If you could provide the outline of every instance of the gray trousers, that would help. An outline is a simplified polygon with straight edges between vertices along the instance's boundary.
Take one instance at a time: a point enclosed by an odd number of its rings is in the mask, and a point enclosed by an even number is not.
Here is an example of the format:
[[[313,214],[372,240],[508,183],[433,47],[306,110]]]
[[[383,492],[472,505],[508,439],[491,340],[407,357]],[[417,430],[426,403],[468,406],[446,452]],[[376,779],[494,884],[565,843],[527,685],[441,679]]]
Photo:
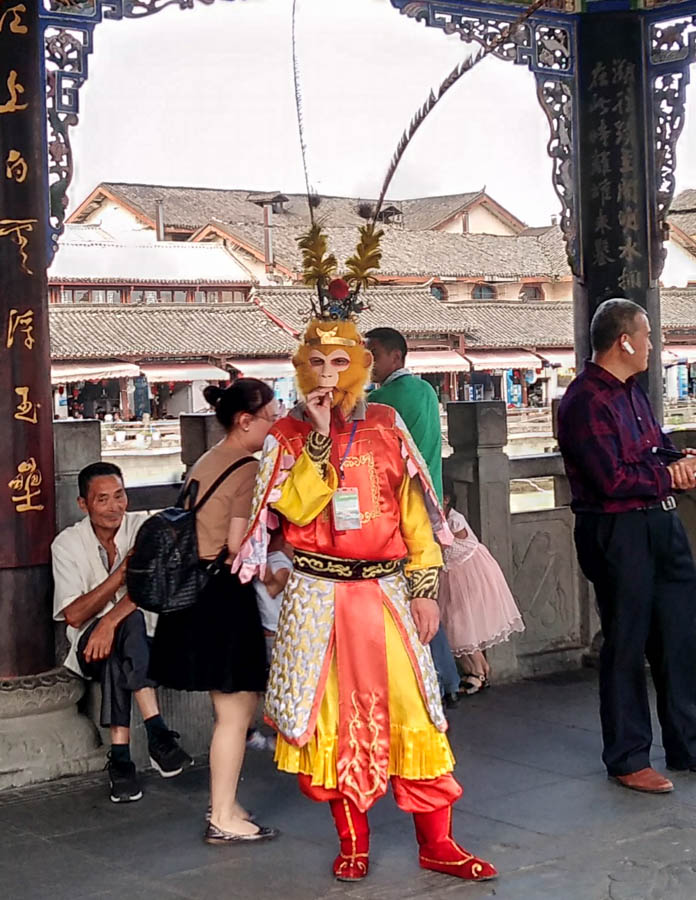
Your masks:
[[[150,653],[150,641],[147,635],[144,617],[140,610],[135,610],[117,626],[111,654],[103,660],[87,662],[84,657],[84,651],[90,636],[100,620],[93,622],[79,639],[77,650],[78,662],[85,676],[99,682],[102,690],[100,721],[102,727],[130,727],[132,693],[146,687],[156,687],[155,683],[147,677]]]

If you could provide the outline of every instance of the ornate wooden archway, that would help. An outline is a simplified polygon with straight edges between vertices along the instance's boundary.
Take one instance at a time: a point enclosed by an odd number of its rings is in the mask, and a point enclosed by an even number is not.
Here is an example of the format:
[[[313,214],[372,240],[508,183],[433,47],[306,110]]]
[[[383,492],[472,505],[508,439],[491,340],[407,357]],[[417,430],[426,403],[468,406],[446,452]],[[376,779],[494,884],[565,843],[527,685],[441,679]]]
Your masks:
[[[0,415],[4,437],[0,462],[0,679],[49,670],[54,661],[47,567],[54,528],[54,498],[49,346],[45,274],[61,234],[73,168],[69,133],[78,120],[80,89],[86,80],[101,21],[146,17],[172,6],[191,10],[197,0],[1,0],[0,7],[0,123],[2,142],[0,190],[0,302],[3,358]],[[495,53],[502,59],[532,69],[539,98],[549,122],[553,182],[561,205],[561,223],[576,284],[578,351],[585,350],[588,315],[595,303],[614,292],[642,301],[659,329],[658,280],[663,260],[662,241],[674,188],[675,148],[682,126],[689,65],[696,57],[696,0],[679,3],[619,0],[549,0],[547,8],[519,27]],[[484,46],[519,16],[524,3],[487,3],[470,0],[390,0],[396,11],[418,23]]]

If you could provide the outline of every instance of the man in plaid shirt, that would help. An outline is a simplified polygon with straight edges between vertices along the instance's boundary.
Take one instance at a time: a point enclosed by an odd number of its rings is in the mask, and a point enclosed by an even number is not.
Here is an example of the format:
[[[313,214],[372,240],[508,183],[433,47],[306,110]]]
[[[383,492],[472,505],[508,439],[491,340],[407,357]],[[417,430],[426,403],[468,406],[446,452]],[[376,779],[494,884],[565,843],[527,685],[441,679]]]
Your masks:
[[[647,369],[651,346],[649,321],[642,307],[626,299],[611,299],[599,305],[591,324],[592,359],[569,387],[561,403],[558,418],[559,442],[572,492],[572,508],[576,515],[575,540],[581,570],[594,585],[604,638],[600,659],[600,710],[604,745],[603,758],[609,775],[625,787],[654,794],[673,790],[672,782],[650,767],[651,721],[645,673],[645,656],[651,666],[668,769],[696,771],[696,569],[684,529],[677,515],[673,492],[696,487],[696,451],[688,450],[683,458],[671,461],[664,451],[676,450],[655,419],[647,397],[634,377]]]

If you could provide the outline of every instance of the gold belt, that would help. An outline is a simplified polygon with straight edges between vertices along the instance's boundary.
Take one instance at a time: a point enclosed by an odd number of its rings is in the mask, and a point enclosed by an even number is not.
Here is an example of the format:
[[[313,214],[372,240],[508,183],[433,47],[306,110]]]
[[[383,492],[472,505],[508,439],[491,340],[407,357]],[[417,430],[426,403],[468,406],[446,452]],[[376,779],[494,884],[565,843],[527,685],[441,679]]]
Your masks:
[[[391,576],[403,570],[405,560],[371,561],[335,558],[321,554],[295,550],[293,560],[294,569],[302,573],[314,575],[328,580],[339,581],[348,581],[371,580]]]

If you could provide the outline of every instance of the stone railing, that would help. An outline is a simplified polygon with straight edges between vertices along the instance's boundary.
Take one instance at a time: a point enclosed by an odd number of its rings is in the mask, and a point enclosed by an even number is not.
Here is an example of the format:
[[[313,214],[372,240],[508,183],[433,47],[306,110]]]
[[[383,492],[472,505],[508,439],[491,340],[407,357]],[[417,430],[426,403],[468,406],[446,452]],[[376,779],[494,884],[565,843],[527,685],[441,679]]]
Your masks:
[[[489,653],[499,677],[517,677],[579,665],[599,627],[589,586],[578,569],[573,539],[573,518],[569,505],[569,492],[561,455],[556,453],[508,458],[503,450],[508,440],[506,411],[503,402],[453,403],[448,405],[449,431],[452,453],[445,463],[446,472],[454,481],[458,507],[467,517],[473,529],[501,565],[525,620],[527,631]],[[554,478],[554,508],[510,513],[510,480],[515,479]]]

